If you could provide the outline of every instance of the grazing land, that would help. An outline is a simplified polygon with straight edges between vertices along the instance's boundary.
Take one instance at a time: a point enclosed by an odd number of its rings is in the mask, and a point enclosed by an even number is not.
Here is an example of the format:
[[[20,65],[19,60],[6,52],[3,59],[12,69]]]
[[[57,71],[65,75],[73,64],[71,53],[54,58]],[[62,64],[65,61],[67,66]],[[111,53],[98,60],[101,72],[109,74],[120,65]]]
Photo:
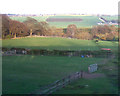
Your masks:
[[[65,15],[67,16],[63,15],[58,15],[56,16],[28,16],[30,17],[35,19],[40,22],[41,21],[47,21],[50,26],[56,26],[58,28],[67,28],[68,25],[73,24],[74,24],[78,27],[79,27],[86,28],[84,27],[90,28],[95,25],[99,25],[97,23],[102,21],[99,20],[99,16],[88,16],[84,15],[86,16],[82,15],[71,15],[69,16]],[[16,20],[22,22],[26,21],[27,17],[26,15],[26,17],[24,16],[20,17],[14,16],[15,17],[10,17],[11,19]],[[116,20],[119,18],[116,16],[101,16],[107,20]]]
[[[82,21],[78,22],[79,21],[75,22],[49,22],[50,25],[55,26],[59,28],[59,27],[63,28],[67,28],[68,25],[73,24],[74,24],[78,27],[91,27],[95,25],[97,25],[98,22],[100,22],[99,18],[96,16],[51,16],[47,19],[52,18],[59,18],[57,19],[62,18],[70,18],[68,19],[72,18],[70,19],[75,18],[77,19],[78,18],[82,19]]]
[[[45,21],[50,22],[81,22],[83,20],[80,18],[49,18]]]
[[[36,55],[38,56],[32,55],[23,55],[19,56],[3,56],[3,94],[20,94],[20,93],[24,94],[28,94],[42,87],[52,83],[57,80],[62,79],[63,77],[75,72],[83,70],[83,71],[87,71],[90,64],[93,64],[101,62],[101,66],[100,64],[97,73],[103,73],[107,76],[106,77],[90,79],[80,79],[77,81],[72,83],[59,91],[58,91],[53,94],[86,94],[93,94],[102,93],[100,94],[106,93],[110,94],[115,93],[117,93],[117,69],[116,65],[117,59],[112,60],[106,64],[102,64],[102,61],[106,58],[85,58],[77,57],[57,56],[44,56]],[[2,40],[3,46],[4,47],[10,48],[15,47],[20,48],[41,49],[46,49],[44,48],[51,50],[55,49],[64,50],[98,50],[101,48],[110,48],[116,52],[117,54],[118,46],[118,42],[104,41],[100,41],[96,44],[94,40],[81,40],[75,39],[61,38],[55,37],[57,38],[49,37],[25,37],[27,38],[14,39],[10,39]]]
[[[13,20],[16,20],[22,22],[26,21],[27,20],[27,16],[23,16],[19,17],[20,16],[13,16],[15,17],[9,17]],[[40,22],[41,21],[46,21],[46,19],[50,16],[28,16],[35,19]]]
[[[77,15],[79,16],[30,16],[40,22],[41,21],[48,21],[48,22],[50,26],[56,26],[58,28],[65,28],[69,25],[72,24],[76,24],[77,27],[91,27],[95,25],[97,25],[98,22],[100,22],[99,17],[95,16],[81,16]],[[28,18],[26,17],[11,17],[11,19],[16,20],[22,22],[23,22]],[[65,19],[63,20],[70,19],[77,19],[70,22],[65,21],[63,22],[62,22],[58,19],[63,19],[61,20]],[[60,21],[58,22],[59,21],[54,22],[56,21],[53,22],[49,21],[51,19],[56,19]],[[78,21],[75,20],[79,19],[78,20]],[[81,22],[78,22],[79,21]]]
[[[55,49],[62,50],[99,50],[99,49],[94,42],[95,41],[90,40],[92,41],[88,40],[84,40],[72,39],[65,38],[55,37],[57,38],[51,37],[27,37],[29,38],[14,39],[10,39],[2,40],[3,46],[3,47],[12,48],[12,47],[21,48],[37,49],[46,49],[51,50]]]
[[[99,40],[97,43],[95,40],[84,40],[72,38],[54,37],[41,36],[31,37],[27,36],[29,37],[18,37],[15,39],[6,39],[2,40],[2,47],[7,48],[16,48],[37,49],[57,50],[78,51],[83,50],[98,51],[102,49],[100,48],[107,48],[112,50],[116,57],[104,64],[104,61],[107,59],[103,57],[92,57],[88,58],[86,57],[84,58],[71,56],[53,56],[27,55],[3,56],[2,62],[3,64],[3,94],[29,94],[34,91],[38,89],[54,82],[61,79],[66,76],[70,75],[71,73],[78,72],[82,70],[85,72],[89,71],[88,70],[88,66],[92,64],[99,64],[98,66],[98,70],[96,73],[100,74],[101,73],[105,75],[105,77],[91,78],[93,79],[85,78],[81,78],[77,81],[72,83],[64,88],[58,91],[53,94],[92,94],[115,94],[118,92],[117,87],[117,70],[117,63],[118,43],[117,41],[103,41]],[[55,26],[59,28],[67,28],[67,26],[71,24],[75,24],[78,27],[91,27],[95,25],[99,22],[100,22],[99,17],[95,16],[39,16],[35,16],[31,17],[39,21],[46,21],[48,22],[50,26]],[[28,18],[26,17],[11,17],[11,19],[17,20],[21,22],[23,22]],[[70,20],[74,20],[72,21],[70,23]]]
[[[28,93],[28,94],[37,89],[48,84],[50,84],[57,80],[62,79],[63,77],[75,72],[78,71],[82,70],[87,71],[87,67],[91,64],[93,64],[102,60],[102,58],[89,58],[71,57],[65,57],[60,56],[56,57],[52,56],[38,56],[30,55],[26,55],[24,56],[3,56],[3,94],[20,94],[20,93],[24,94]]]
[[[3,78],[2,80],[3,84],[2,88],[3,94],[29,94],[35,92],[41,88],[46,88],[45,86],[57,81],[57,85],[63,85],[64,87],[58,91],[54,92],[53,95],[60,94],[118,94],[118,79],[117,81],[118,75],[118,71],[117,67],[118,62],[117,57],[118,59],[118,29],[114,26],[110,26],[111,22],[113,25],[117,21],[115,16],[103,16],[106,20],[105,25],[99,25],[101,21],[100,20],[100,16],[94,15],[89,16],[81,15],[48,15],[44,16],[30,15],[29,18],[26,16],[20,16],[22,15],[11,17],[10,18],[6,15],[2,15],[3,20],[2,45],[2,58]],[[90,64],[94,64],[96,69],[95,73],[87,73],[91,68]],[[70,79],[72,76],[74,80],[76,76],[80,77],[77,81],[70,83]],[[67,80],[70,85],[64,86],[63,82],[64,81],[66,82],[65,78],[64,77],[68,76]],[[58,83],[59,80],[62,80],[62,84]],[[78,73],[74,76],[70,74]],[[97,25],[99,26],[93,26]],[[51,92],[51,87],[50,90]]]
[[[65,38],[55,37],[57,38],[53,37],[25,37],[27,38],[14,39],[10,39],[2,40],[3,47],[10,48],[14,48],[12,47],[18,48],[22,48],[37,49],[42,49],[55,50],[53,49],[60,50],[100,50],[102,48],[110,48],[114,50],[117,50],[118,48],[118,42],[114,41],[100,41],[96,44],[94,40],[85,40],[73,39]]]
[[[118,16],[101,16],[107,20],[118,20]]]
[[[99,21],[99,16],[88,16],[84,15],[86,16],[82,15],[69,15],[71,16],[63,15],[58,15],[56,16],[28,16],[30,17],[35,19],[40,22],[43,21],[47,21],[50,26],[56,26],[58,28],[67,28],[68,25],[73,24],[74,24],[78,27],[79,27],[86,28],[84,27],[90,28],[95,25],[99,25],[97,23],[102,21],[100,19]],[[27,16],[17,17],[19,16],[15,16],[13,17],[9,17],[13,20],[16,20],[22,22],[26,21],[27,17]],[[107,20],[118,20],[118,16],[101,16]]]
[[[99,73],[103,73],[107,76],[102,78],[101,77],[90,79],[85,79],[85,78],[78,80],[75,82],[74,82],[62,89],[57,91],[58,92],[54,92],[54,94],[118,94],[118,67],[117,69],[118,64],[118,60],[115,58],[111,60],[104,64],[102,64],[102,61],[100,66],[99,64],[99,68],[97,72]]]

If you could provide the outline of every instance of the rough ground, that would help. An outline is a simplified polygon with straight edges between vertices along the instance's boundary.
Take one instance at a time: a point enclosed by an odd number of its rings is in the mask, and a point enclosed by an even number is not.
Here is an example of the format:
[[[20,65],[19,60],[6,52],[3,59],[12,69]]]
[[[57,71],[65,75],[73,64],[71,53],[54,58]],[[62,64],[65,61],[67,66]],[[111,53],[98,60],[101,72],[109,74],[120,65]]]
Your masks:
[[[99,73],[91,73],[83,72],[83,78],[90,79],[94,78],[105,77],[105,74]]]

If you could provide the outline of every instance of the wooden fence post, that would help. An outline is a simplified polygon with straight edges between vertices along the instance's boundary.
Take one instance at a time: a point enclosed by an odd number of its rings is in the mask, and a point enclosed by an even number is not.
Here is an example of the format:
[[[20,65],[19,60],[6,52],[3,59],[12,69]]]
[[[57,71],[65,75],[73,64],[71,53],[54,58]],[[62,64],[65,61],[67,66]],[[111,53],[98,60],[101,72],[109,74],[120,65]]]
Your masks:
[[[83,71],[81,71],[81,78],[83,78]]]
[[[70,83],[71,76],[69,74],[68,79],[68,83]]]
[[[60,87],[59,86],[60,81],[57,81],[56,83],[56,87]],[[57,88],[57,90],[58,90],[58,89]]]
[[[79,78],[79,72],[77,72],[77,78]]]
[[[63,88],[65,87],[65,83],[64,85],[65,81],[64,83],[65,79],[64,77],[62,81],[63,83]]]
[[[78,72],[76,72],[74,76],[75,76],[75,79],[77,79]]]

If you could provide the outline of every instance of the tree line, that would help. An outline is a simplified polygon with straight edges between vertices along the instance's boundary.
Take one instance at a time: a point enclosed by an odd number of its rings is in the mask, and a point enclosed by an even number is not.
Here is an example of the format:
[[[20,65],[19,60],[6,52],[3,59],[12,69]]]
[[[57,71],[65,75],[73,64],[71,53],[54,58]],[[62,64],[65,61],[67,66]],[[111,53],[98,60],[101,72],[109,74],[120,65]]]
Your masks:
[[[88,40],[98,39],[103,40],[118,40],[118,28],[116,26],[112,25],[113,26],[104,25],[100,25],[94,26],[91,28],[76,28],[78,27],[74,24],[69,24],[67,28],[57,28],[54,26],[50,26],[47,22],[43,21],[44,22],[38,22],[37,20],[30,17],[26,17],[28,18],[23,22],[21,22],[14,20],[10,19],[7,15],[3,15],[2,13],[1,17],[2,15],[2,39],[11,38],[21,37],[37,35],[42,36],[54,36],[65,37],[81,39]]]

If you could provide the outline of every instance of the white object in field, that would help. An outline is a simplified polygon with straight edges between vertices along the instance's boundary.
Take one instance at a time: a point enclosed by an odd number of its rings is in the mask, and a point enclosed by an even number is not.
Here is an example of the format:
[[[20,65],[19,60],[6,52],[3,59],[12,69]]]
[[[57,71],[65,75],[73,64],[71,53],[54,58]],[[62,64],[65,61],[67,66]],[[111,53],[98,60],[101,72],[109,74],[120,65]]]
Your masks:
[[[97,71],[98,67],[98,65],[96,64],[91,64],[93,65],[89,65],[88,70],[89,74],[90,73]]]

